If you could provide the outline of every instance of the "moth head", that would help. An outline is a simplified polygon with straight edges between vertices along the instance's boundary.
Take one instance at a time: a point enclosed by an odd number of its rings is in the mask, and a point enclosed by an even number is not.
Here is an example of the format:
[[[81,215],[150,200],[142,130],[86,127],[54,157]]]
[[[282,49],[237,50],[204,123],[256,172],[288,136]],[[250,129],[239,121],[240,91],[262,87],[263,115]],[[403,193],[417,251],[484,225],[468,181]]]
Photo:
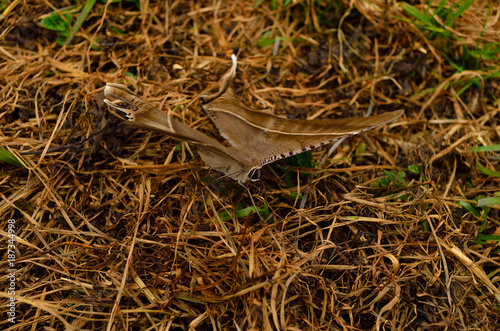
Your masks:
[[[258,181],[261,177],[261,167],[253,167],[248,171],[246,175],[247,175],[250,180],[250,181],[254,182]]]

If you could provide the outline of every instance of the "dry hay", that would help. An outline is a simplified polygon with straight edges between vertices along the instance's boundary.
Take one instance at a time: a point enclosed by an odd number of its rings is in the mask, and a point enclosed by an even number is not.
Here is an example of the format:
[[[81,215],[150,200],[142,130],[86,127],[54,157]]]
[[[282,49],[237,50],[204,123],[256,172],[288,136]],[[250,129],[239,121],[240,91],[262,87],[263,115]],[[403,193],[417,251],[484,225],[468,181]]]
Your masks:
[[[284,329],[365,330],[499,329],[498,242],[474,244],[477,233],[498,234],[498,207],[490,210],[485,224],[456,203],[498,193],[498,178],[479,172],[476,163],[492,170],[500,167],[492,154],[472,152],[468,147],[499,144],[498,81],[481,76],[495,71],[496,59],[481,61],[484,71],[466,70],[459,74],[416,26],[394,17],[409,17],[392,1],[358,1],[343,1],[343,7],[322,12],[325,1],[301,1],[273,10],[271,0],[254,7],[254,1],[141,2],[140,10],[131,2],[97,3],[68,48],[56,44],[57,33],[42,28],[38,22],[51,11],[70,5],[69,1],[17,3],[16,8],[2,18],[0,36],[0,145],[27,162],[27,169],[3,163],[0,172],[0,204],[2,247],[7,247],[9,219],[15,220],[16,322],[0,321],[1,329],[147,330],[216,329],[261,330]],[[266,221],[254,213],[238,218],[233,211],[253,206],[246,190],[203,165],[195,147],[161,135],[132,128],[110,114],[101,97],[105,82],[118,82],[135,89],[139,95],[192,127],[219,138],[198,102],[198,96],[212,88],[231,63],[227,57],[234,51],[240,57],[236,86],[241,97],[257,107],[263,100],[275,112],[291,118],[329,118],[362,116],[369,107],[378,113],[404,108],[407,114],[396,122],[345,141],[320,170],[280,164],[265,168],[263,181],[248,187],[258,208],[268,207],[271,217]],[[499,5],[492,7],[485,34],[481,32],[489,3],[479,0],[453,26],[465,44],[474,46],[481,35],[485,42],[499,42]],[[7,250],[2,251],[1,309],[10,301]],[[459,94],[456,83],[478,77],[480,84]],[[318,164],[329,149],[314,150],[312,160]],[[401,182],[383,179],[403,171]],[[276,35],[281,38],[275,57],[272,50]],[[418,166],[419,175],[406,170],[409,165]],[[462,55],[458,42],[452,52]]]

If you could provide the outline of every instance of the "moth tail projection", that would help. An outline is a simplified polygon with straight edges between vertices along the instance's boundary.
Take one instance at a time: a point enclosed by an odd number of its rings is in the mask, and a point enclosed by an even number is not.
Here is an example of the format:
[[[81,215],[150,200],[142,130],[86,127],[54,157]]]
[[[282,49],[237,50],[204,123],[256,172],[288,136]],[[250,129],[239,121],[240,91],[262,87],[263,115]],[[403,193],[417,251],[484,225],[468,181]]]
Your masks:
[[[120,113],[115,113],[120,117],[129,121],[133,125],[137,127],[163,133],[172,137],[203,145],[215,145],[220,144],[206,135],[189,127],[156,108],[156,107],[136,96],[131,90],[120,84],[107,83],[104,91],[105,97],[104,102],[110,106],[114,110]]]
[[[123,119],[130,121],[132,125],[142,128],[156,131],[170,135],[175,135],[176,133],[173,124],[173,119],[152,105],[138,97],[129,89],[122,84],[107,83],[104,91],[105,97],[104,102],[110,106],[113,113]]]

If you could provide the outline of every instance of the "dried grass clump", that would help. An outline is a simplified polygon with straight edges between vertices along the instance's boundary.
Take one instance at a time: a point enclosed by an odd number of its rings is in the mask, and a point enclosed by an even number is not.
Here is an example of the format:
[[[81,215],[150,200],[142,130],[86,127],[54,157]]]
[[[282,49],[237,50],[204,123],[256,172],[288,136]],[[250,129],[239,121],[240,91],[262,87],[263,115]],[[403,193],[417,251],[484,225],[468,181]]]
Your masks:
[[[26,168],[3,163],[0,169],[0,216],[3,247],[7,248],[9,219],[15,220],[15,278],[16,322],[0,321],[1,329],[138,330],[224,329],[233,330],[342,330],[422,330],[455,329],[488,330],[499,329],[498,242],[478,235],[498,235],[498,205],[488,210],[475,207],[474,199],[481,195],[492,197],[498,192],[499,177],[480,169],[499,170],[496,153],[471,151],[469,147],[499,145],[498,107],[499,85],[493,77],[498,59],[482,59],[480,69],[457,71],[424,32],[397,17],[409,17],[396,2],[342,1],[344,8],[328,8],[326,1],[297,1],[285,7],[265,1],[255,8],[255,2],[141,2],[140,10],[131,2],[97,3],[69,46],[63,48],[56,43],[57,33],[41,27],[39,21],[52,11],[70,5],[70,1],[18,3],[1,18],[0,49],[0,145],[26,164]],[[263,181],[249,187],[256,207],[270,210],[267,221],[254,213],[238,218],[237,212],[253,205],[247,191],[201,164],[195,147],[158,134],[134,129],[109,113],[101,95],[105,82],[121,82],[184,123],[219,138],[198,104],[198,96],[213,87],[228,67],[231,52],[238,53],[237,93],[256,107],[264,100],[276,113],[293,118],[362,117],[368,108],[377,113],[405,108],[406,116],[382,128],[346,140],[320,170],[281,164],[265,168]],[[487,18],[488,2],[478,1],[456,21],[453,30],[465,42],[453,48],[454,56],[460,57],[465,46],[500,42],[498,32],[500,7],[494,3]],[[2,308],[10,301],[9,253],[4,249],[0,295]],[[318,164],[329,150],[317,148],[311,157]],[[469,205],[482,214],[474,216],[458,204]],[[462,91],[462,86],[475,77],[480,83]],[[414,6],[425,11],[428,2]]]

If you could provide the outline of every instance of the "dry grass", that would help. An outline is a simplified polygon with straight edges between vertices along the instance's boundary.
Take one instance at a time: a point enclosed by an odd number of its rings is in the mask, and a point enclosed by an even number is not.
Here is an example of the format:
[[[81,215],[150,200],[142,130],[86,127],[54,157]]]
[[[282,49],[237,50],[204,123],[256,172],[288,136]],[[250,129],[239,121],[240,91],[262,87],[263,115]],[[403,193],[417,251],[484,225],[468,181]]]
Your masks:
[[[494,154],[472,152],[469,147],[499,144],[498,103],[493,96],[500,96],[498,80],[482,78],[498,69],[498,59],[480,61],[482,71],[469,69],[457,73],[433,42],[413,25],[394,16],[411,18],[392,1],[372,1],[381,11],[363,1],[342,1],[343,8],[320,12],[327,1],[304,1],[272,11],[270,0],[253,9],[253,1],[142,2],[141,11],[129,1],[106,5],[98,2],[68,48],[56,44],[57,33],[42,28],[38,22],[52,10],[70,5],[69,1],[20,3],[0,21],[0,145],[26,161],[28,169],[1,162],[0,177],[0,211],[2,247],[8,248],[8,219],[15,219],[15,277],[16,322],[0,321],[1,329],[148,330],[214,329],[241,330],[376,330],[491,330],[500,328],[499,241],[475,244],[477,234],[499,234],[499,207],[492,206],[485,223],[456,203],[462,201],[470,202],[479,195],[492,196],[499,191],[499,178],[479,172],[476,163],[495,171],[500,165]],[[244,99],[256,106],[263,100],[277,113],[296,118],[361,117],[370,106],[377,113],[405,108],[405,116],[387,126],[346,140],[320,171],[300,168],[266,167],[263,180],[248,187],[258,208],[268,207],[272,217],[266,222],[254,213],[237,219],[232,210],[252,206],[247,191],[203,165],[194,147],[161,135],[130,128],[109,113],[101,97],[105,82],[120,82],[136,90],[139,95],[191,126],[218,138],[218,134],[198,104],[198,96],[212,88],[231,63],[227,57],[234,51],[238,56],[237,90]],[[476,1],[452,28],[464,43],[454,42],[448,53],[460,59],[464,46],[500,42],[500,7],[495,3],[483,32],[489,1]],[[10,301],[7,249],[2,250],[1,309]],[[379,184],[386,177],[386,173],[406,172],[402,187]],[[479,84],[460,94],[458,84],[479,76]],[[313,161],[319,163],[328,148],[313,151]],[[275,57],[272,43],[275,36],[282,37]],[[409,164],[420,167],[418,176],[407,171]],[[271,45],[257,47],[267,32]],[[233,216],[226,222],[220,218],[224,210]],[[90,48],[92,39],[99,43],[99,50]],[[424,11],[427,5],[414,5]]]

